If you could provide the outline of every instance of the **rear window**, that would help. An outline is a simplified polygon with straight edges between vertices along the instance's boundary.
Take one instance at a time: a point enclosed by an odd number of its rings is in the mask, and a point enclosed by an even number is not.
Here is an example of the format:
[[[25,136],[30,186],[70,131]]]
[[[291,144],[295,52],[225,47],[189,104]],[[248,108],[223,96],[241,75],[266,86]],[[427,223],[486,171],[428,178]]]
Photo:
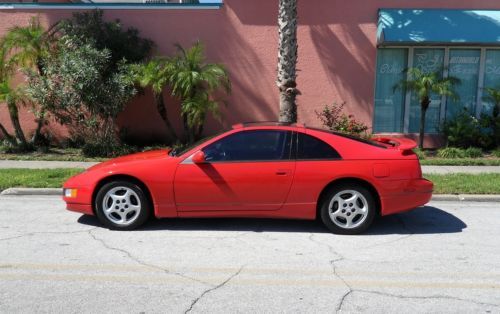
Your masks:
[[[298,133],[298,137],[297,160],[313,160],[336,159],[340,159],[341,157],[337,151],[328,144],[321,140],[315,137],[302,133]]]

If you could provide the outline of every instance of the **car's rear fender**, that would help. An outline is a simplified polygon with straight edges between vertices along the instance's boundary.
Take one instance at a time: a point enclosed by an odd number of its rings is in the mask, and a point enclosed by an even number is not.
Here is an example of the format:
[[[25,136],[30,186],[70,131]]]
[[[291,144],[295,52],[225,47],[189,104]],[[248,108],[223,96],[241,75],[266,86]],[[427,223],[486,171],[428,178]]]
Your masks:
[[[370,191],[374,197],[376,201],[377,207],[377,214],[380,214],[381,210],[381,205],[380,196],[377,190],[374,185],[367,181],[363,179],[355,177],[344,177],[342,178],[338,178],[332,181],[325,186],[320,193],[317,203],[316,210],[316,217],[319,217],[319,213],[322,203],[327,195],[329,190],[341,184],[348,184],[359,185],[364,187]]]

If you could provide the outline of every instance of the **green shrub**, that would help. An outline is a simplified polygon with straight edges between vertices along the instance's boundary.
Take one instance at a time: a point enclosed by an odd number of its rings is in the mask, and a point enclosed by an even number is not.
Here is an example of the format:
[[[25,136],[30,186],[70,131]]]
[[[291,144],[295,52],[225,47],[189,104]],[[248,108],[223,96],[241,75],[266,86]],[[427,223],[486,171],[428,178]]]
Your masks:
[[[492,151],[492,155],[496,157],[500,158],[500,148],[498,149],[496,149]]]
[[[465,148],[470,147],[477,147],[485,149],[491,148],[497,146],[500,140],[500,135],[498,130],[500,130],[500,117],[494,117],[490,115],[482,114],[479,119],[477,118],[466,110],[464,110],[454,118],[446,122],[443,127],[443,132],[447,139],[449,146]]]
[[[134,147],[119,143],[108,139],[109,140],[102,140],[89,142],[84,144],[82,148],[82,154],[86,157],[115,157],[132,153],[138,150]]]
[[[368,137],[367,132],[369,128],[363,123],[356,120],[352,114],[346,115],[348,114],[343,113],[343,107],[345,106],[345,102],[339,105],[335,103],[329,106],[325,105],[323,109],[320,112],[316,111],[315,112],[317,116],[325,127],[332,131],[353,135],[361,137]]]
[[[439,149],[437,153],[437,157],[442,158],[464,158],[465,156],[465,152],[463,149],[452,147],[448,147],[440,149]]]
[[[419,148],[416,148],[413,150],[416,155],[417,155],[420,160],[422,160],[426,159],[427,156],[425,151]]]
[[[57,39],[57,48],[44,55],[41,63],[44,67],[43,76],[39,72],[27,70],[28,82],[26,91],[33,101],[40,105],[43,111],[49,113],[58,122],[67,126],[74,144],[83,144],[83,151],[86,156],[97,156],[104,157],[120,155],[124,146],[119,144],[116,120],[126,105],[137,92],[133,82],[129,79],[128,64],[143,61],[149,54],[154,43],[149,40],[140,38],[137,29],[123,27],[119,21],[104,21],[102,10],[75,14],[71,18],[62,21],[53,29]]]
[[[479,158],[483,156],[482,150],[480,148],[472,147],[468,147],[464,152],[464,157],[469,158]]]

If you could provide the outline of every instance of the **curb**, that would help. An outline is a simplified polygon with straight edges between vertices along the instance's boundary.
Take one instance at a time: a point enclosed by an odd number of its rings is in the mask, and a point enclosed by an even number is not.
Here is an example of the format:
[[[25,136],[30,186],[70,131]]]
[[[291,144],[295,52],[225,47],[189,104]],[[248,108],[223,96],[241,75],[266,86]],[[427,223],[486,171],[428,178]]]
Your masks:
[[[53,196],[53,195],[62,196],[62,188],[9,188],[5,190],[3,190],[0,194],[1,195],[23,196],[29,195],[40,196],[48,195]]]
[[[500,194],[494,195],[488,195],[466,194],[436,194],[438,195],[433,195],[431,201],[458,201],[481,202],[500,202]],[[10,189],[3,190],[0,195],[23,196],[31,195],[36,196],[42,196],[46,195],[53,196],[62,196],[62,188],[8,188]]]
[[[458,201],[481,202],[500,202],[500,195],[496,194],[497,195],[490,195],[484,194],[486,195],[470,194],[438,194],[432,196],[431,201]]]

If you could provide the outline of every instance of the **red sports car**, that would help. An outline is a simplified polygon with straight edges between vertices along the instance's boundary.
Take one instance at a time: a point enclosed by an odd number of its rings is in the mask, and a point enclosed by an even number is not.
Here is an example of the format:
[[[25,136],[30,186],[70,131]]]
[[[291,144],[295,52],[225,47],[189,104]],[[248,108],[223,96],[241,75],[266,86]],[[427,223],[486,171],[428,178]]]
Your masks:
[[[231,130],[181,150],[162,150],[145,152],[122,157],[98,164],[64,182],[64,197],[68,210],[96,216],[107,227],[115,229],[134,229],[146,222],[151,215],[161,218],[176,217],[253,217],[303,219],[314,219],[320,217],[325,225],[334,233],[347,234],[357,234],[367,229],[377,214],[386,215],[404,211],[426,204],[432,196],[433,183],[422,177],[421,168],[417,156],[412,150],[416,142],[407,139],[377,138],[366,140],[318,129],[297,125],[276,124],[241,124],[234,126]]]

